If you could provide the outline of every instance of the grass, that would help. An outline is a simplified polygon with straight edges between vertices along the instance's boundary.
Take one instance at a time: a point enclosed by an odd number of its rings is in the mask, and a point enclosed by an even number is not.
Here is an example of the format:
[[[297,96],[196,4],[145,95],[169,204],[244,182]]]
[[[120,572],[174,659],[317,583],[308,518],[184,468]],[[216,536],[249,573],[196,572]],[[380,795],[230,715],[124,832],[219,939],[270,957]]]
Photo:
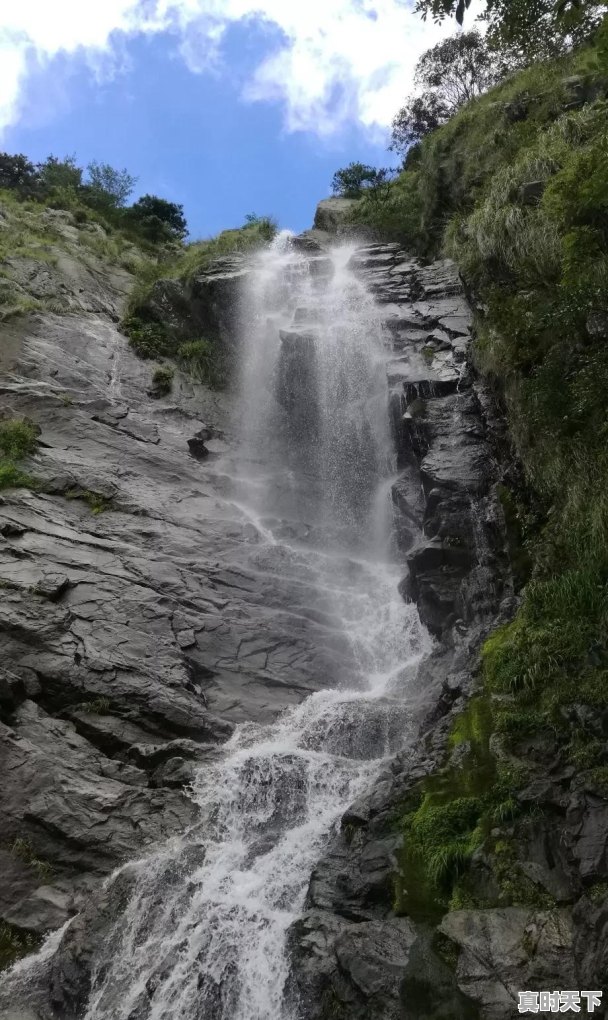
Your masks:
[[[0,422],[0,451],[6,457],[12,460],[18,460],[32,454],[36,448],[38,430],[33,423],[25,419],[11,419]]]
[[[68,490],[64,493],[66,498],[72,500],[83,500],[89,507],[92,514],[97,515],[112,509],[112,499],[101,494],[90,490],[82,490],[77,488]]]
[[[601,77],[597,68],[597,51],[591,46],[556,60],[535,64],[508,77],[502,84],[467,104],[444,126],[428,135],[407,157],[405,168],[390,186],[385,202],[374,202],[364,198],[352,213],[352,221],[372,226],[388,238],[400,240],[411,249],[427,255],[436,255],[440,253],[445,228],[460,218],[468,217],[491,188],[497,174],[503,176],[516,162],[520,154],[536,142],[541,132],[558,117],[573,99],[567,78],[578,75],[591,96],[595,80]],[[539,179],[532,175],[527,181]]]
[[[140,316],[130,316],[122,322],[122,330],[128,337],[130,345],[138,356],[144,359],[155,359],[170,354],[172,349],[171,341],[166,328],[162,323],[144,321]]]
[[[0,189],[0,210],[2,214],[2,228],[0,232],[0,322],[32,312],[47,311],[62,315],[70,310],[69,302],[59,292],[37,299],[27,292],[27,284],[20,285],[19,265],[28,260],[54,267],[63,253],[96,269],[96,260],[123,267],[141,277],[168,254],[174,255],[175,245],[152,245],[129,229],[118,228],[100,212],[84,206],[74,191],[64,187],[42,201],[20,198],[11,189]],[[55,208],[64,214],[58,221],[53,214]]]
[[[169,365],[163,365],[155,369],[152,377],[153,395],[160,397],[168,394],[171,392],[175,369]]]
[[[45,884],[50,881],[53,873],[53,868],[49,863],[38,858],[29,840],[21,838],[15,839],[10,848],[11,855],[20,860],[34,870],[38,878]]]
[[[182,368],[195,379],[200,382],[215,388],[221,387],[225,380],[225,367],[221,358],[218,354],[216,345],[212,341],[205,339],[198,339],[181,344],[177,350],[177,358]]]
[[[193,243],[154,264],[146,263],[142,265],[130,297],[126,316],[121,326],[136,354],[145,359],[172,358],[198,381],[215,388],[224,385],[226,368],[219,343],[206,338],[184,336],[183,324],[171,320],[187,319],[189,312],[187,295],[191,284],[198,274],[207,270],[216,259],[255,250],[269,243],[276,233],[276,224],[268,217],[249,217],[243,227],[222,232],[215,237]],[[179,281],[181,285],[174,294],[159,293],[160,281]],[[164,313],[164,306],[167,301],[178,301],[173,316]]]
[[[400,854],[395,901],[396,912],[424,920],[438,918],[447,908],[458,882],[468,870],[473,853],[483,842],[490,802],[496,782],[496,763],[489,747],[492,720],[488,699],[473,698],[465,711],[456,720],[449,739],[449,747],[453,751],[460,747],[465,753],[458,756],[458,764],[448,764],[423,781],[415,796],[415,803],[407,807],[399,823],[404,835],[404,847]]]
[[[174,269],[174,275],[181,279],[188,280],[200,272],[208,268],[215,259],[238,253],[244,253],[258,249],[272,241],[277,231],[277,225],[271,217],[250,217],[243,227],[223,231],[214,237],[196,242],[188,246],[178,259]]]
[[[88,714],[106,714],[111,709],[111,701],[106,697],[100,696],[100,697],[91,701],[83,702],[76,706],[79,710]]]
[[[33,423],[25,419],[8,419],[0,422],[0,490],[10,488],[19,487],[36,488],[36,480],[21,468],[17,462],[36,452],[38,429]]]

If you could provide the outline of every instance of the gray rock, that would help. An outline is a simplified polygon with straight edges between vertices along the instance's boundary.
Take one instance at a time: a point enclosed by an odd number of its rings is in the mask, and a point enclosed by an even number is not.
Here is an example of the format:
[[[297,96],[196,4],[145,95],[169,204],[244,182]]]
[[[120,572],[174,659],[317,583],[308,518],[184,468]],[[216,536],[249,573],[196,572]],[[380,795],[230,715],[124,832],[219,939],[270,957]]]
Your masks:
[[[340,227],[347,221],[350,214],[357,204],[358,199],[336,198],[323,199],[318,205],[314,217],[314,228],[335,235]]]
[[[518,992],[523,989],[579,987],[573,961],[573,931],[570,913],[566,910],[536,911],[519,908],[506,908],[486,911],[453,911],[445,916],[439,930],[459,948],[456,974],[459,989],[479,1006],[484,1020],[502,1020],[517,1010]]]

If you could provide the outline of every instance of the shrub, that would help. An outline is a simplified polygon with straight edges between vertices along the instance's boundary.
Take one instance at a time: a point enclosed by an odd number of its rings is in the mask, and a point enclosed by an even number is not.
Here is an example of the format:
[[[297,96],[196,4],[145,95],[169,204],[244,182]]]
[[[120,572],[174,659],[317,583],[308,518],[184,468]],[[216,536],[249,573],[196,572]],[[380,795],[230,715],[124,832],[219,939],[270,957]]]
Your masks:
[[[25,488],[32,488],[36,485],[34,479],[28,474],[19,469],[18,466],[9,461],[0,458],[0,489],[24,487]]]
[[[213,387],[220,387],[224,381],[224,374],[222,358],[218,355],[217,347],[210,340],[200,339],[183,343],[178,349],[177,356],[187,370],[197,381]]]
[[[110,710],[111,704],[110,700],[107,697],[102,696],[90,701],[85,701],[75,707],[87,714],[105,714]]]
[[[169,354],[171,349],[171,343],[165,327],[160,322],[147,322],[136,316],[132,316],[123,321],[121,328],[128,337],[130,345],[139,357],[146,359],[155,359]]]
[[[137,226],[146,237],[153,241],[159,241],[173,238],[181,240],[187,234],[187,224],[183,212],[183,206],[168,201],[158,197],[147,194],[134,203],[125,213],[127,220]]]
[[[92,204],[104,208],[115,209],[123,207],[134,188],[137,181],[126,169],[118,170],[106,163],[100,163],[95,160],[87,166],[88,179],[85,188],[86,199]]]
[[[25,932],[6,922],[1,922],[0,927],[0,971],[13,964],[16,960],[37,948],[41,938],[29,932]]]
[[[171,391],[174,374],[174,370],[172,366],[166,365],[157,368],[154,372],[152,377],[153,389],[154,395],[159,397],[167,394]]]
[[[21,459],[33,453],[36,448],[38,429],[32,422],[25,420],[9,419],[11,420],[0,421],[0,450],[5,456],[15,460]]]
[[[385,193],[392,171],[386,168],[380,169],[354,161],[346,167],[338,170],[333,176],[332,185],[332,190],[335,195],[346,198],[358,198],[367,193],[371,193],[375,196]]]

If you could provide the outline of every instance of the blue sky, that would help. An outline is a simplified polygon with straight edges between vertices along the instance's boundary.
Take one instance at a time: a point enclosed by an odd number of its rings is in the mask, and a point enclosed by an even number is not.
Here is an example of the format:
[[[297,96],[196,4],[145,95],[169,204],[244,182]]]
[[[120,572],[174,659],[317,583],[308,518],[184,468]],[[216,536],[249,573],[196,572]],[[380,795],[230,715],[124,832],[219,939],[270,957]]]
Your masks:
[[[82,166],[94,158],[128,170],[139,179],[135,195],[150,191],[183,204],[193,238],[205,236],[242,223],[247,212],[275,215],[281,225],[299,231],[311,225],[316,202],[329,193],[333,170],[355,159],[381,166],[396,162],[386,150],[390,119],[411,86],[411,73],[418,55],[447,31],[424,25],[401,0],[308,0],[307,10],[283,10],[291,0],[120,0],[87,0],[92,5],[84,15],[81,0],[21,0],[20,11],[0,15],[0,150],[25,152],[34,160],[75,153]]]

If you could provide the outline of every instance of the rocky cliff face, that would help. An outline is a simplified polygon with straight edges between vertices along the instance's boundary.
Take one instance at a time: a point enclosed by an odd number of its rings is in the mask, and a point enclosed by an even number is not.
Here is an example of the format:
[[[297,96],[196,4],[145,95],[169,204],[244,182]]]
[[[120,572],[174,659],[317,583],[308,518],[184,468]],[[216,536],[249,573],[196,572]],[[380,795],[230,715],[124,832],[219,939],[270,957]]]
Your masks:
[[[516,1013],[520,989],[601,987],[607,963],[605,886],[606,804],[576,778],[575,769],[564,767],[554,747],[528,744],[528,784],[520,793],[522,763],[508,756],[484,724],[485,701],[470,697],[478,688],[478,654],[483,636],[513,613],[515,604],[498,484],[509,469],[504,425],[489,393],[471,371],[468,355],[471,317],[455,267],[447,261],[423,267],[393,245],[372,245],[353,256],[359,270],[385,307],[385,324],[396,358],[389,368],[393,429],[403,475],[392,489],[398,536],[408,571],[401,588],[405,598],[416,600],[421,617],[437,640],[436,650],[418,676],[418,702],[411,705],[419,733],[410,750],[392,760],[371,791],[343,816],[341,828],[311,878],[306,913],[292,931],[292,995],[307,1019],[423,1020],[450,1017],[502,1020]],[[408,846],[416,834],[404,823],[422,803],[453,805],[456,815],[465,813],[467,795],[493,796],[500,784],[513,785],[506,818],[496,811],[494,825],[473,855],[462,887],[449,904],[434,901]],[[437,844],[446,835],[437,827]]]
[[[56,268],[54,282],[72,302],[71,315],[41,311],[3,326],[2,387],[4,416],[30,418],[40,429],[38,451],[26,466],[41,488],[7,490],[0,502],[0,575],[3,591],[0,609],[1,859],[4,877],[0,907],[10,953],[65,922],[83,903],[92,889],[121,862],[193,821],[193,804],[182,792],[194,771],[231,734],[235,721],[267,719],[312,691],[337,656],[312,622],[304,635],[283,608],[290,600],[287,580],[273,579],[253,564],[255,532],[222,494],[222,481],[213,475],[213,460],[230,445],[228,395],[209,391],[177,371],[170,396],[158,400],[150,390],[151,367],[137,358],[116,326],[133,277],[98,260],[92,273]],[[239,258],[216,265],[182,295],[197,323],[204,317],[230,342],[226,324],[236,305],[235,290],[244,266]],[[162,314],[177,314],[161,287]],[[41,264],[30,271],[35,281],[47,268]]]
[[[293,932],[293,995],[306,1005],[306,1017],[419,1018],[423,1016],[477,1016],[476,1005],[458,986],[449,967],[433,949],[428,927],[396,912],[396,895],[404,837],[397,821],[404,804],[440,759],[451,722],[473,685],[471,673],[480,639],[512,595],[505,553],[502,516],[494,490],[499,471],[491,449],[495,415],[487,394],[472,378],[467,358],[472,318],[455,268],[449,261],[423,267],[395,245],[374,245],[357,250],[352,263],[383,306],[386,335],[395,357],[388,367],[391,417],[401,473],[392,490],[398,540],[407,572],[401,587],[404,598],[416,601],[422,620],[437,639],[436,650],[418,678],[411,708],[419,734],[415,747],[388,763],[372,791],[345,814],[341,829],[311,879],[307,912]]]
[[[148,846],[195,822],[194,806],[183,790],[198,765],[213,758],[238,721],[264,721],[316,690],[322,677],[348,671],[341,647],[328,642],[305,579],[268,573],[256,559],[256,533],[224,494],[224,478],[214,472],[214,458],[230,456],[230,395],[211,392],[177,372],[171,394],[160,400],[150,394],[150,368],[134,356],[116,325],[133,278],[97,262],[89,277],[58,269],[70,315],[41,310],[4,328],[2,393],[9,416],[27,416],[40,426],[38,450],[28,468],[43,484],[40,491],[9,490],[0,503],[1,649],[0,697],[2,860],[5,876],[0,901],[4,929],[20,950],[81,910],[43,992],[42,1018],[78,1016],[86,989],[90,930],[102,926],[118,904],[90,897],[106,874]],[[411,709],[416,745],[388,762],[370,793],[351,806],[312,876],[305,915],[292,931],[291,993],[309,1020],[467,1017],[494,1020],[513,1015],[520,987],[598,987],[606,916],[580,895],[580,879],[596,880],[605,864],[605,827],[584,798],[568,805],[569,831],[580,851],[576,867],[559,846],[558,830],[539,818],[531,823],[521,859],[544,896],[527,906],[505,904],[495,888],[495,873],[481,850],[473,857],[472,880],[487,905],[426,916],[413,908],[402,818],[422,784],[444,763],[449,734],[470,696],[480,640],[514,602],[497,489],[501,427],[488,394],[471,372],[467,354],[472,319],[455,268],[447,261],[423,267],[395,245],[369,245],[358,248],[350,262],[382,305],[387,342],[392,352],[388,375],[392,429],[401,473],[392,490],[398,544],[403,561],[402,597],[414,601],[436,644],[412,691]],[[203,326],[230,348],[245,261],[235,256],[183,286],[165,280],[154,290],[155,314],[188,335]],[[298,403],[289,363],[305,374],[308,361],[285,335],[282,400]],[[566,809],[555,793],[568,777],[553,776],[545,793],[562,820]],[[468,748],[451,748],[450,769],[466,768]],[[311,236],[299,242],[321,266],[322,254]],[[285,608],[297,601],[307,622],[303,628]]]

